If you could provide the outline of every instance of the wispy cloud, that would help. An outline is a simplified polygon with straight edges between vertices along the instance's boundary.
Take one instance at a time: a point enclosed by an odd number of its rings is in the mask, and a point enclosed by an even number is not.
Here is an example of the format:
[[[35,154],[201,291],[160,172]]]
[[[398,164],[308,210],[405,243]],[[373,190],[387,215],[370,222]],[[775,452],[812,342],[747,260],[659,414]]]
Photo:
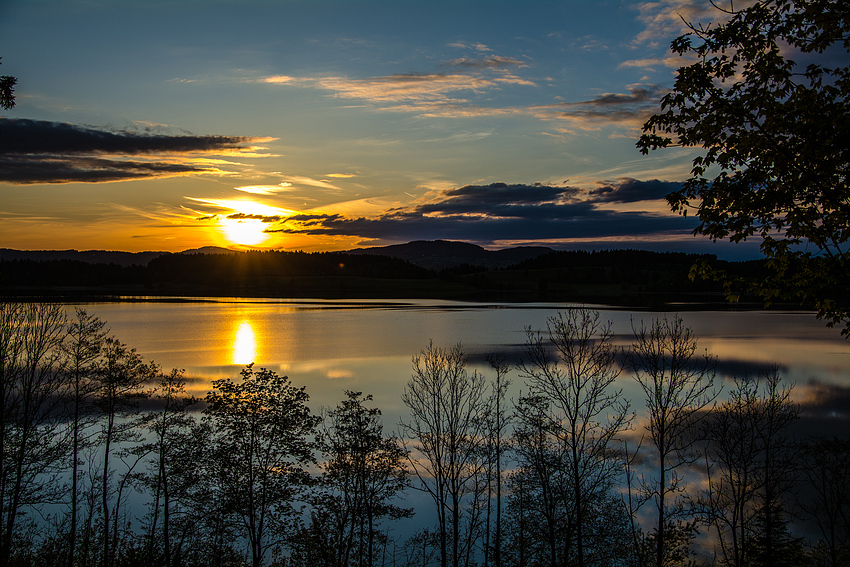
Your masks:
[[[493,55],[480,58],[472,58],[466,57],[450,60],[440,64],[445,67],[454,67],[468,69],[494,69],[499,70],[514,67],[520,68],[527,67],[527,63],[514,58]]]
[[[485,44],[480,43],[458,42],[454,42],[447,44],[451,47],[462,49],[469,49],[474,50],[480,52],[492,52],[493,50]]]
[[[225,175],[231,173],[226,167],[237,167],[238,163],[222,159],[211,159],[211,156],[228,156],[251,157],[266,154],[258,153],[264,148],[257,146],[274,138],[235,136],[152,134],[151,130],[162,130],[161,125],[151,125],[143,132],[106,130],[72,124],[33,120],[0,118],[0,181],[18,184],[53,183],[94,183],[202,174]]]
[[[657,110],[658,101],[667,90],[655,85],[634,85],[627,88],[629,93],[605,93],[588,100],[576,102],[563,102],[551,105],[538,106],[534,109],[541,118],[566,120],[581,130],[595,130],[607,123],[618,123],[638,129],[653,111]]]
[[[687,59],[677,56],[670,56],[668,57],[650,58],[630,60],[624,61],[619,64],[618,68],[635,68],[653,70],[659,67],[674,69],[690,63]]]
[[[658,38],[671,38],[689,32],[688,23],[695,24],[726,21],[730,17],[727,11],[731,9],[740,10],[756,3],[757,0],[720,0],[716,4],[725,10],[717,9],[713,3],[702,0],[654,0],[656,1],[639,3],[635,7],[639,12],[639,20],[644,24],[644,28],[634,39],[632,43],[635,48],[647,45],[658,45]]]
[[[342,77],[329,77],[316,80],[316,85],[320,88],[331,91],[337,97],[369,100],[375,102],[424,101],[429,100],[444,100],[447,95],[463,91],[476,91],[480,92],[495,86],[495,80],[476,74],[395,74],[395,75],[362,79],[350,79]]]
[[[285,182],[278,185],[258,185],[235,187],[236,190],[252,194],[261,195],[273,195],[284,192],[290,191],[291,183]]]
[[[576,130],[596,130],[606,125],[621,124],[630,129],[638,128],[657,107],[658,100],[666,91],[652,84],[630,85],[625,93],[605,93],[587,100],[522,106],[500,106],[492,93],[509,86],[524,87],[538,87],[537,82],[514,72],[530,65],[519,59],[494,55],[480,57],[466,57],[451,60],[441,64],[441,68],[458,70],[454,72],[416,74],[412,73],[357,79],[339,76],[303,78],[272,76],[259,81],[301,88],[312,88],[328,91],[332,97],[362,101],[377,110],[388,112],[409,113],[432,118],[470,118],[512,116],[531,116],[539,119],[567,121]],[[672,67],[672,63],[653,59],[622,63],[623,66],[643,66],[659,62]]]
[[[341,188],[327,181],[304,176],[285,176],[284,181],[288,186],[295,185],[304,185],[333,190],[339,190]]]
[[[288,88],[314,89],[326,92],[329,97],[347,100],[357,100],[376,110],[412,113],[427,117],[442,116],[477,116],[517,112],[512,110],[499,109],[493,101],[493,93],[513,87],[538,87],[537,80],[521,73],[532,65],[532,61],[520,58],[495,54],[484,44],[457,42],[449,46],[468,51],[467,55],[436,63],[433,69],[423,72],[412,72],[370,77],[353,77],[338,75],[298,77],[289,75],[273,75],[245,80]]]

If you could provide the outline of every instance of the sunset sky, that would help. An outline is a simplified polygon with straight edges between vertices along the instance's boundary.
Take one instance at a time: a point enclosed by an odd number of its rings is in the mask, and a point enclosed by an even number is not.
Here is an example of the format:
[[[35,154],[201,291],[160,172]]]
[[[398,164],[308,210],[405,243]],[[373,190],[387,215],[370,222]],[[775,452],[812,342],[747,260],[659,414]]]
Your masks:
[[[707,0],[613,1],[430,0],[426,1],[256,0],[1,0],[0,5],[0,74],[17,76],[17,107],[0,115],[0,247],[26,249],[184,250],[208,245],[313,251],[346,249],[428,239],[463,240],[494,248],[537,243],[558,248],[637,248],[712,252],[724,257],[754,256],[758,245],[714,245],[690,234],[695,220],[671,214],[662,197],[688,176],[694,152],[674,148],[642,156],[634,146],[642,123],[655,109],[683,61],[670,57],[669,42],[684,30],[682,18],[707,22],[719,16]]]

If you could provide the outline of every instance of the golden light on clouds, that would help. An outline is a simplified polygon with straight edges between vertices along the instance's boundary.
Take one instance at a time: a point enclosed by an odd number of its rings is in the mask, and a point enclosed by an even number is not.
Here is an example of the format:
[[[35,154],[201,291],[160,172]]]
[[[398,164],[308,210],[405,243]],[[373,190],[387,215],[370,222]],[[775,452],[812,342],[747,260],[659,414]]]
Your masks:
[[[273,206],[249,199],[207,199],[187,197],[191,200],[216,209],[221,212],[202,217],[198,220],[215,222],[214,230],[229,244],[240,246],[257,246],[265,243],[272,238],[272,233],[265,232],[267,228],[282,219],[295,213],[293,210]],[[241,188],[250,189],[254,194],[262,195],[259,187]]]

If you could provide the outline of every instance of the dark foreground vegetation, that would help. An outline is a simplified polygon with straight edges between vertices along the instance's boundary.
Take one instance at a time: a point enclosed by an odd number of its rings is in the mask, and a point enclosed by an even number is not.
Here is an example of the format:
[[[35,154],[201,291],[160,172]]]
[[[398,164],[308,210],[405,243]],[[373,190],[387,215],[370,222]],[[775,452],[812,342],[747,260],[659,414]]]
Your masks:
[[[696,565],[838,567],[850,563],[850,438],[811,438],[794,433],[802,412],[775,369],[755,376],[725,376],[725,392],[714,379],[718,361],[697,349],[697,339],[678,317],[637,325],[629,348],[614,347],[610,325],[589,309],[572,309],[549,319],[547,330],[527,330],[523,361],[513,368],[495,352],[484,372],[469,366],[461,346],[444,348],[430,344],[412,359],[412,372],[401,397],[409,413],[400,421],[398,436],[387,434],[370,396],[347,391],[337,406],[317,416],[308,408],[309,393],[274,372],[248,365],[238,377],[215,380],[203,400],[188,396],[182,370],[165,371],[107,333],[104,322],[78,307],[69,319],[59,304],[4,302],[0,312],[0,565],[26,566],[428,566],[643,566]],[[625,377],[632,381],[643,400],[641,407],[630,408],[620,388]],[[523,396],[509,400],[506,391],[513,372],[523,380]],[[429,503],[414,511],[406,501],[414,493]],[[399,523],[416,512],[415,522]]]
[[[578,301],[634,306],[656,306],[667,302],[724,303],[724,287],[717,282],[690,276],[693,266],[700,261],[710,261],[712,266],[734,276],[758,276],[764,269],[762,262],[725,262],[709,256],[629,250],[615,250],[598,252],[552,251],[501,268],[463,263],[466,258],[442,258],[442,268],[426,268],[403,259],[373,254],[283,252],[248,252],[221,254],[164,254],[141,266],[97,263],[66,259],[39,260],[18,258],[0,261],[0,292],[8,297],[91,298],[116,295],[356,298],[430,298],[499,301]],[[439,261],[431,256],[421,263],[432,266]]]

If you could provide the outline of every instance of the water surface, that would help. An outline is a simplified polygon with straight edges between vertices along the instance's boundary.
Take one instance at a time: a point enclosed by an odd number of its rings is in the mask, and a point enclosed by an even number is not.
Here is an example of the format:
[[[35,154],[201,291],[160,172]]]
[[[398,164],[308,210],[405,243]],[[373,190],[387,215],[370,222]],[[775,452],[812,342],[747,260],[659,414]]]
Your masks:
[[[411,357],[433,342],[446,347],[462,343],[473,364],[488,373],[483,357],[488,353],[503,353],[511,362],[520,359],[527,328],[544,329],[547,318],[573,306],[569,304],[487,304],[432,300],[362,301],[220,299],[195,300],[98,303],[82,306],[107,322],[112,334],[164,368],[184,368],[194,394],[202,396],[209,390],[211,380],[225,376],[238,377],[240,369],[248,362],[289,376],[294,384],[307,386],[313,408],[336,405],[347,389],[373,394],[389,425],[395,424],[404,412],[399,397],[410,375]],[[732,374],[751,374],[777,363],[786,380],[796,383],[795,398],[805,400],[826,388],[850,389],[850,344],[808,312],[754,311],[683,311],[679,314],[698,336],[700,353],[705,349],[718,358],[718,375],[722,381]],[[603,319],[612,321],[617,343],[627,347],[632,341],[632,325],[649,324],[654,317],[672,316],[676,313],[643,312],[599,306]],[[625,373],[621,381],[627,396],[637,393]],[[513,370],[514,392],[522,388],[522,380]]]

